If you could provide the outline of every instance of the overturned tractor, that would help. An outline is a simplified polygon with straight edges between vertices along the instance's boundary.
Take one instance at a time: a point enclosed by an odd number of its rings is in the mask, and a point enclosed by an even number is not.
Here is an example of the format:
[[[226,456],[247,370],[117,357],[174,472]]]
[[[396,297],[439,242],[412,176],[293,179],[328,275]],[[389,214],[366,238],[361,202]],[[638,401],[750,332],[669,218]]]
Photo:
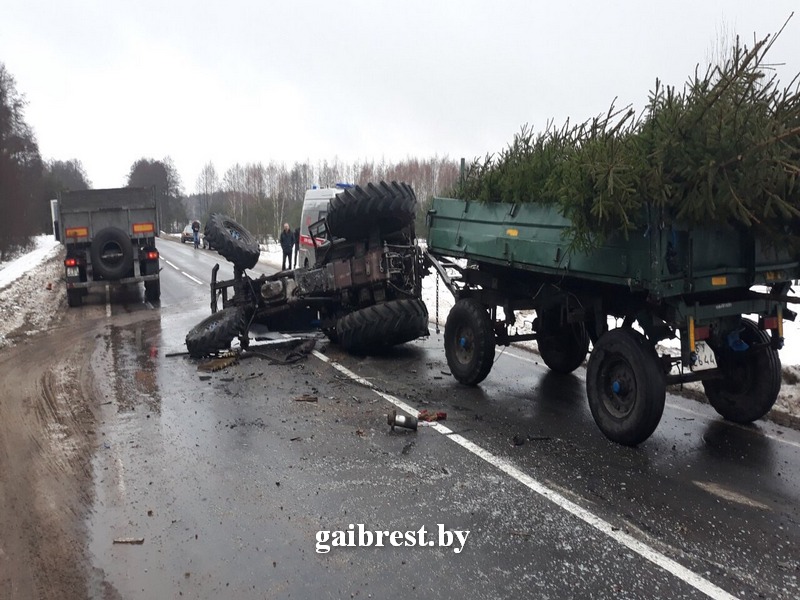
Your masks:
[[[234,265],[234,278],[217,282],[219,264],[212,271],[211,296],[212,314],[190,330],[185,338],[189,354],[194,357],[209,356],[230,348],[231,342],[238,337],[243,348],[248,346],[250,328],[255,324],[267,327],[270,331],[291,332],[320,330],[350,353],[367,353],[428,335],[428,312],[421,298],[421,281],[424,271],[422,250],[416,243],[414,225],[417,202],[412,188],[404,183],[382,183],[345,189],[329,201],[326,216],[308,227],[314,250],[314,265],[253,278],[246,273],[258,262],[260,251],[254,237],[237,222],[215,213],[207,222],[205,234],[210,246]]]

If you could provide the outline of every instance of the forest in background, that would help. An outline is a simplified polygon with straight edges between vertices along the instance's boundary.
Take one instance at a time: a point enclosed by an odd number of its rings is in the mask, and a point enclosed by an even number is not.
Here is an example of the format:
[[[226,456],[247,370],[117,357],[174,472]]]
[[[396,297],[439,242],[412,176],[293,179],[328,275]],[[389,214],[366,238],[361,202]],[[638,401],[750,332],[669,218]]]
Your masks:
[[[459,163],[446,157],[420,158],[410,157],[398,162],[375,161],[345,162],[336,159],[317,162],[297,162],[289,166],[277,160],[233,165],[221,171],[210,161],[193,180],[193,189],[187,191],[171,157],[158,159],[147,157],[134,158],[124,179],[128,187],[154,187],[158,199],[160,228],[167,232],[179,232],[193,219],[205,222],[211,212],[223,212],[240,222],[261,240],[277,236],[282,224],[287,221],[294,229],[299,223],[305,191],[315,186],[326,187],[342,182],[361,185],[382,180],[408,182],[415,190],[420,206],[418,213],[418,230],[422,231],[425,213],[433,196],[444,194],[453,189],[459,177]],[[92,188],[91,182],[79,158],[45,159],[41,156],[33,127],[25,121],[25,96],[17,90],[14,78],[0,61],[0,262],[29,245],[33,235],[52,232],[49,200],[57,197],[61,191]]]

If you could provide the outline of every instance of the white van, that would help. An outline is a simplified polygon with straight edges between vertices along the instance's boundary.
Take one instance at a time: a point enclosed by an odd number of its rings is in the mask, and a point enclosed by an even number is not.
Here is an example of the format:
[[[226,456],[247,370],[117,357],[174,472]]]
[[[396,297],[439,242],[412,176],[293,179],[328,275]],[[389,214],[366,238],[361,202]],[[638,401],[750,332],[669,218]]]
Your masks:
[[[344,189],[353,188],[352,184],[337,183],[335,187],[319,188],[314,187],[306,191],[301,216],[298,257],[297,268],[312,266],[315,262],[314,247],[309,231],[309,226],[324,218],[327,213],[327,206],[329,201]],[[318,245],[325,240],[317,238]]]

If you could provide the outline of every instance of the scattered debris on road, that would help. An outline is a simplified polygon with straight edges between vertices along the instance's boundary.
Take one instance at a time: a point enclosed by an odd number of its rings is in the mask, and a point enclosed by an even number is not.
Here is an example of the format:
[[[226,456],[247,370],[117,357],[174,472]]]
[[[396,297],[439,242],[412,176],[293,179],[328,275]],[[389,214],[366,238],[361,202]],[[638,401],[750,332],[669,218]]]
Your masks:
[[[293,398],[293,401],[299,402],[303,402],[314,403],[318,402],[318,398],[319,397],[307,394],[303,394],[303,395]]]
[[[417,418],[420,421],[430,422],[446,420],[447,416],[446,412],[440,411],[433,412],[423,409],[418,413]]]
[[[396,426],[416,431],[418,427],[418,420],[416,417],[403,415],[397,415],[396,410],[392,410],[387,416],[387,423],[390,425],[392,432]]]
[[[144,538],[134,537],[126,537],[122,538],[117,538],[113,540],[113,544],[123,544],[136,545],[140,545],[144,543]]]
[[[198,365],[198,370],[206,372],[215,372],[232,366],[238,362],[239,358],[239,354],[232,354],[232,355],[210,359]]]

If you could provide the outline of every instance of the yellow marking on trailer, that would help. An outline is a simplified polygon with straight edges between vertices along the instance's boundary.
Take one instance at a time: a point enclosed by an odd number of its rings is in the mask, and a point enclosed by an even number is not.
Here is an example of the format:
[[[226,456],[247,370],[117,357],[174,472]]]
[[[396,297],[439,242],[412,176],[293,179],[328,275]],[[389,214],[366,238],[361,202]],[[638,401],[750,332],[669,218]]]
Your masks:
[[[147,233],[154,232],[154,224],[151,222],[144,223],[134,223],[132,226],[133,233]]]
[[[785,279],[784,271],[767,271],[765,274],[765,281],[777,281]]]
[[[688,332],[690,351],[695,353],[696,349],[695,330],[695,324],[693,316],[688,316]]]
[[[66,237],[88,237],[88,227],[75,227],[73,228],[67,228],[65,232]]]
[[[511,237],[516,237],[520,234],[519,233],[518,229],[514,228],[510,228],[506,230],[506,234]]]
[[[727,276],[716,276],[712,277],[711,282],[713,286],[726,286],[727,284]]]

